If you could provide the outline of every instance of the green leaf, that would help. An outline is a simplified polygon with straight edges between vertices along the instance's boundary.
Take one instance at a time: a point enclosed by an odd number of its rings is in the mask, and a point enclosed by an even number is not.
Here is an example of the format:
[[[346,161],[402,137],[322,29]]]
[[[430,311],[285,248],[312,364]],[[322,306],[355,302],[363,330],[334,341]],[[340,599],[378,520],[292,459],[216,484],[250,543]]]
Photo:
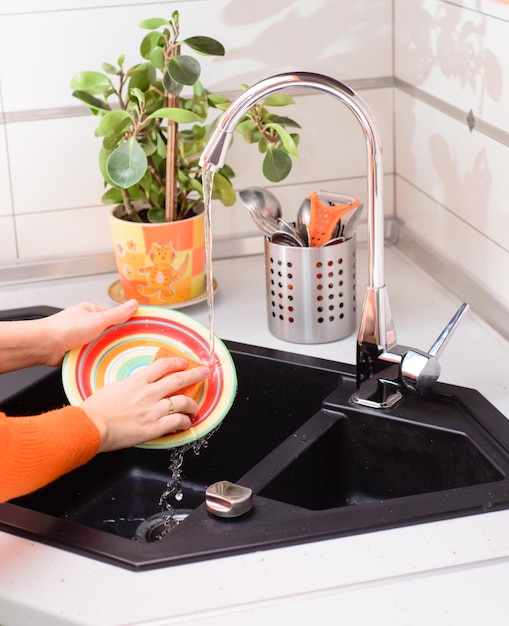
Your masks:
[[[203,197],[203,187],[201,183],[201,182],[194,178],[189,178],[188,181],[188,186],[190,190],[198,191],[197,192],[201,195],[199,196]]]
[[[141,144],[146,156],[149,157],[156,153],[157,151],[157,144],[152,141],[150,136],[146,136],[148,137],[145,137],[145,141]]]
[[[191,111],[185,109],[174,107],[168,107],[159,109],[149,116],[152,118],[158,117],[162,118],[169,119],[178,123],[186,124],[187,123],[200,123],[203,121],[202,118],[195,113]]]
[[[128,128],[133,125],[133,121],[130,115],[126,111],[120,110],[114,110],[107,113],[102,117],[96,129],[95,134],[97,137],[104,136],[109,136],[121,134]]]
[[[114,93],[113,85],[110,79],[106,75],[99,72],[91,71],[83,71],[74,75],[71,81],[71,88],[76,91],[85,91],[93,95],[102,95]]]
[[[235,129],[238,132],[243,135],[248,135],[256,131],[257,128],[255,123],[250,120],[251,119],[246,119],[238,124]]]
[[[111,150],[108,150],[103,147],[101,147],[99,154],[99,167],[102,175],[106,184],[109,185],[114,186],[113,182],[110,178],[107,172],[106,166],[107,160],[111,154]]]
[[[110,110],[107,103],[93,96],[86,92],[77,90],[72,92],[72,96],[77,98],[89,107],[93,109],[97,109],[102,111],[106,111]]]
[[[279,182],[288,176],[291,170],[292,165],[290,157],[287,153],[280,149],[269,146],[263,162],[262,169],[264,175],[270,182]]]
[[[107,190],[103,195],[101,201],[106,204],[119,204],[123,201],[121,189],[114,187]]]
[[[147,33],[143,39],[140,45],[140,52],[142,57],[149,60],[152,52],[155,48],[161,49],[164,44],[164,38],[161,33],[156,31]]]
[[[285,116],[273,116],[272,118],[272,122],[275,123],[280,124],[286,127],[298,128],[302,127],[296,122],[290,118],[289,118]]]
[[[102,68],[105,73],[116,75],[118,72],[118,68],[117,68],[111,64],[105,62],[105,63],[102,64]]]
[[[134,201],[136,201],[134,200],[146,202],[146,195],[144,194],[142,189],[137,186],[139,185],[136,185],[131,187],[127,190],[128,192],[129,198]]]
[[[149,18],[139,23],[139,27],[145,29],[154,30],[163,26],[171,26],[171,22],[165,19],[161,18]]]
[[[259,140],[258,144],[258,148],[259,152],[263,154],[267,151],[268,147],[268,143],[266,139],[263,137]]]
[[[135,138],[129,138],[111,153],[107,160],[106,167],[107,172],[113,183],[120,187],[125,189],[137,183],[142,178],[146,171],[148,163],[147,158],[141,146]]]
[[[261,102],[262,106],[286,106],[295,103],[295,100],[291,97],[285,94],[276,93],[278,94],[273,94],[264,99],[262,103]]]
[[[163,209],[159,208],[150,208],[147,215],[147,218],[150,223],[161,223],[165,222],[165,212]]]
[[[145,101],[145,94],[139,88],[135,87],[134,86],[131,90],[131,96],[136,99],[139,105],[143,104]]]
[[[165,72],[163,76],[162,82],[165,93],[175,96],[178,96],[181,92],[183,88],[183,85],[176,81],[172,79],[168,72]]]
[[[164,98],[161,93],[151,89],[145,93],[145,110],[147,115],[149,115],[156,110],[164,105]]]
[[[165,159],[166,158],[167,150],[167,146],[165,142],[158,132],[156,139],[156,150],[157,154],[161,159]]]
[[[195,36],[183,40],[181,43],[186,44],[195,51],[203,55],[224,56],[225,52],[224,46],[218,41],[212,38],[204,36]]]
[[[224,105],[228,106],[231,102],[228,98],[219,94],[207,94],[207,98],[210,105],[217,108]]]
[[[284,127],[278,124],[271,123],[267,125],[267,128],[271,128],[275,130],[279,136],[286,151],[296,159],[298,160],[298,152],[295,144],[293,139],[289,133],[284,129]]]
[[[146,92],[150,88],[156,77],[156,71],[150,62],[146,62],[135,67],[131,74],[129,82],[129,90],[136,88],[140,89],[142,92]]]
[[[185,55],[180,55],[171,59],[168,65],[168,72],[173,80],[184,85],[193,85],[199,77],[201,72],[201,67],[197,60],[192,57]]]
[[[231,206],[235,204],[236,198],[236,194],[230,181],[218,171],[214,176],[213,190],[216,192],[213,196],[218,197],[222,203],[226,206]]]
[[[157,46],[152,49],[148,58],[154,67],[164,72],[165,66],[165,58],[163,50]]]
[[[227,164],[225,164],[220,170],[221,175],[225,176],[226,178],[231,179],[235,177],[235,174],[232,168]]]

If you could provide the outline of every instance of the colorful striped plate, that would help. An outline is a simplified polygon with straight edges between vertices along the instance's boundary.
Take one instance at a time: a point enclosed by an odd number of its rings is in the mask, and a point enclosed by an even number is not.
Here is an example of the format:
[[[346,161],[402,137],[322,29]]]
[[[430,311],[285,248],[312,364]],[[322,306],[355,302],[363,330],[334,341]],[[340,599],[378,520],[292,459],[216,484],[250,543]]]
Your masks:
[[[109,383],[126,378],[139,369],[150,364],[159,348],[173,346],[188,355],[190,359],[209,362],[209,328],[180,311],[154,306],[139,306],[135,315],[126,323],[109,328],[89,344],[72,350],[66,354],[62,368],[63,386],[70,404],[77,405],[99,388]],[[213,372],[205,382],[201,396],[198,401],[199,409],[189,429],[146,442],[138,447],[154,449],[165,449],[178,447],[202,438],[219,426],[231,407],[237,390],[237,378],[234,363],[228,350],[221,340],[214,337],[215,359]]]

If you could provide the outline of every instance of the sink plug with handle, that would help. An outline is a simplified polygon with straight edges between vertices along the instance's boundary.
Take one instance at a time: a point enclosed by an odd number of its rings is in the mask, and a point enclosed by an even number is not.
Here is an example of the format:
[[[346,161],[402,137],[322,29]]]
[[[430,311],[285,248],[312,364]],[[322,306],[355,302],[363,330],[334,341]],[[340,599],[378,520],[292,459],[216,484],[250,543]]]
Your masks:
[[[292,88],[317,90],[332,95],[347,106],[361,125],[366,141],[368,161],[368,190],[367,206],[368,228],[368,262],[369,270],[368,283],[365,292],[357,343],[357,388],[352,398],[353,403],[374,408],[391,408],[401,399],[400,387],[423,393],[430,389],[438,377],[440,369],[437,359],[468,306],[464,303],[429,352],[423,352],[398,346],[384,275],[384,229],[382,143],[378,124],[372,112],[364,100],[346,84],[324,75],[306,72],[292,72],[277,75],[262,80],[245,90],[224,112],[200,159],[200,164],[205,171],[217,172],[224,164],[234,130],[244,114],[259,101],[276,92]]]

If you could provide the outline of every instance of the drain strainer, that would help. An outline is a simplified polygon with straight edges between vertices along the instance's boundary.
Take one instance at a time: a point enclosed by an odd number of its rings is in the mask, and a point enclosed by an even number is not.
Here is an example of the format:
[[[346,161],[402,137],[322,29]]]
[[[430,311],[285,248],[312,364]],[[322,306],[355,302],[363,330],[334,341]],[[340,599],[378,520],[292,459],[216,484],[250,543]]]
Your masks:
[[[163,513],[158,513],[148,518],[137,527],[134,538],[136,541],[149,543],[161,540],[189,515],[190,510],[181,509],[176,511],[171,515]]]

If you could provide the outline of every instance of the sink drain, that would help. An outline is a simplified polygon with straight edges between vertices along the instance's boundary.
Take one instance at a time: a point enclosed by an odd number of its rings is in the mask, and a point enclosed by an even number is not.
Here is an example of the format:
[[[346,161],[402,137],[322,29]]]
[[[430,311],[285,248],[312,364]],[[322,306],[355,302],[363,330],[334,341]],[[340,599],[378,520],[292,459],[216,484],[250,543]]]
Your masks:
[[[158,541],[162,539],[177,526],[182,521],[189,515],[190,511],[183,509],[175,511],[170,517],[168,514],[160,513],[154,515],[148,518],[139,525],[135,532],[134,540],[147,543]]]

